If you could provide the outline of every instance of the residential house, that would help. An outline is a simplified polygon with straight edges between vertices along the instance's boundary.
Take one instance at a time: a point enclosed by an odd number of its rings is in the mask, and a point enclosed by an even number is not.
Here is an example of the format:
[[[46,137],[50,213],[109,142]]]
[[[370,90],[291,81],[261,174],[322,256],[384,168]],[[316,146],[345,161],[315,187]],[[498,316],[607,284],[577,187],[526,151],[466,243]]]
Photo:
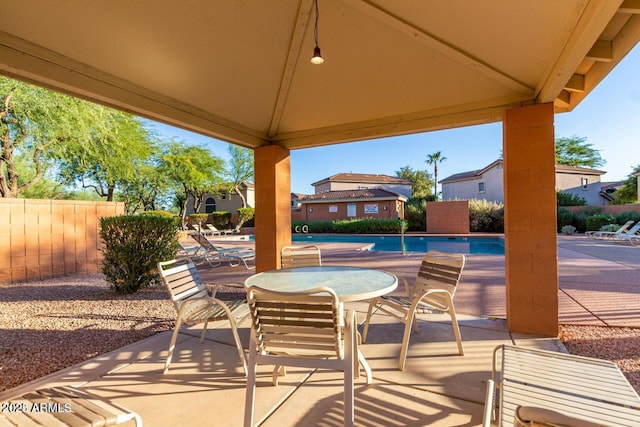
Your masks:
[[[381,188],[410,198],[412,194],[412,181],[405,179],[386,175],[376,174],[346,173],[339,173],[314,183],[313,184],[316,194],[330,191],[353,190]]]
[[[480,199],[504,203],[503,172],[503,162],[500,158],[482,169],[452,175],[438,182],[442,185],[442,200],[457,200]],[[608,205],[612,198],[611,193],[602,188],[601,177],[605,172],[600,170],[562,165],[556,165],[555,170],[556,189],[565,193],[574,195],[584,199],[588,205]]]
[[[411,195],[413,183],[409,180],[392,176],[376,174],[344,173],[339,173],[313,183],[315,193],[311,195],[304,195],[296,193],[291,193],[292,219],[305,222],[316,221],[326,221],[351,218],[377,218],[391,219],[404,218],[404,204]]]
[[[292,220],[307,222],[339,220],[339,219],[360,218],[393,219],[404,218],[404,204],[408,198],[403,195],[379,188],[372,189],[360,189],[329,191],[305,196],[299,199],[300,208],[292,210]]]
[[[233,215],[237,214],[237,209],[242,208],[242,199],[233,191],[229,192],[227,187],[220,187],[220,191],[215,193],[208,194],[203,197],[203,202],[197,213],[229,212]],[[247,203],[247,207],[255,207],[255,189],[253,183],[241,183],[240,190]],[[187,204],[187,215],[194,213],[193,197],[189,197]]]

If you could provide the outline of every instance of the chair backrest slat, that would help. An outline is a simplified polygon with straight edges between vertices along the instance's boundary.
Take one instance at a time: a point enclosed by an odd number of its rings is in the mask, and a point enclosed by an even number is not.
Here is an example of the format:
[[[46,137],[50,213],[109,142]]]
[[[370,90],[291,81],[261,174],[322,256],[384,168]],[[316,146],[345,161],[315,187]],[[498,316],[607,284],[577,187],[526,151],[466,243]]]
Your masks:
[[[320,288],[303,293],[279,293],[267,291],[256,287],[250,287],[246,290],[259,352],[263,354],[293,355],[307,357],[315,356],[343,358],[342,335],[343,320],[342,307],[332,289]]]
[[[321,266],[321,253],[319,248],[313,244],[308,246],[286,246],[281,249],[281,267],[284,268],[302,267],[309,266]]]
[[[188,263],[178,263],[171,261],[159,263],[159,273],[163,283],[168,292],[175,307],[179,309],[181,302],[187,299],[205,297],[209,295],[206,287],[202,281],[194,264],[190,262]]]
[[[431,289],[443,289],[449,292],[453,296],[460,279],[461,274],[465,263],[465,257],[461,254],[453,254],[436,251],[428,251],[425,255],[421,264],[414,286],[414,293],[421,292]]]

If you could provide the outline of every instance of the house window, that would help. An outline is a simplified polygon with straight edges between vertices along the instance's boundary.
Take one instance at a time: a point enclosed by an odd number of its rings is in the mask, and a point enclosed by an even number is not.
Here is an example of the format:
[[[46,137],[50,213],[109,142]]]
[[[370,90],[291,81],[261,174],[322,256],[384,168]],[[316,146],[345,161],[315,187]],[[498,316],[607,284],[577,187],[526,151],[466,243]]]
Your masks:
[[[216,203],[214,198],[210,197],[206,199],[205,204],[205,212],[208,213],[212,213],[216,211]]]
[[[485,183],[483,182],[479,182],[478,185],[478,192],[480,193],[484,193],[485,191]]]
[[[350,217],[355,217],[356,215],[356,204],[347,204],[347,216]]]
[[[220,199],[222,200],[226,200],[227,198],[227,194],[226,192],[222,192],[221,194],[220,192]]]
[[[581,178],[581,185],[584,191],[585,190],[588,188],[588,179],[586,178]]]

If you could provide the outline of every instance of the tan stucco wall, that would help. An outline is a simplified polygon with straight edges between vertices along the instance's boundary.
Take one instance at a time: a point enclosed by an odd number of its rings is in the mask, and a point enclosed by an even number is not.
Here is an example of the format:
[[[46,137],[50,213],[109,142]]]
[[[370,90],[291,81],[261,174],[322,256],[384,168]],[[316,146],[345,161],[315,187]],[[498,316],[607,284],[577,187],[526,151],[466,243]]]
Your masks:
[[[100,271],[102,256],[100,249],[102,245],[99,235],[99,218],[124,214],[124,203],[20,199],[8,199],[0,198],[0,282],[36,281],[66,275],[96,273]]]

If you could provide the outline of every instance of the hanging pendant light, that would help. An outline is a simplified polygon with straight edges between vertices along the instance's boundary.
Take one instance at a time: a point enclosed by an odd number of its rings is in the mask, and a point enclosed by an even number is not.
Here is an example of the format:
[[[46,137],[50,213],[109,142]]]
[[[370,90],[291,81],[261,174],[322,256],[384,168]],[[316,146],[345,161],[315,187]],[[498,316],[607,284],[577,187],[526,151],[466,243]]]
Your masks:
[[[315,17],[314,36],[315,46],[313,56],[311,59],[311,63],[317,65],[322,64],[324,61],[323,56],[322,58],[318,40],[318,23],[319,15],[318,0],[314,0],[315,6]]]

